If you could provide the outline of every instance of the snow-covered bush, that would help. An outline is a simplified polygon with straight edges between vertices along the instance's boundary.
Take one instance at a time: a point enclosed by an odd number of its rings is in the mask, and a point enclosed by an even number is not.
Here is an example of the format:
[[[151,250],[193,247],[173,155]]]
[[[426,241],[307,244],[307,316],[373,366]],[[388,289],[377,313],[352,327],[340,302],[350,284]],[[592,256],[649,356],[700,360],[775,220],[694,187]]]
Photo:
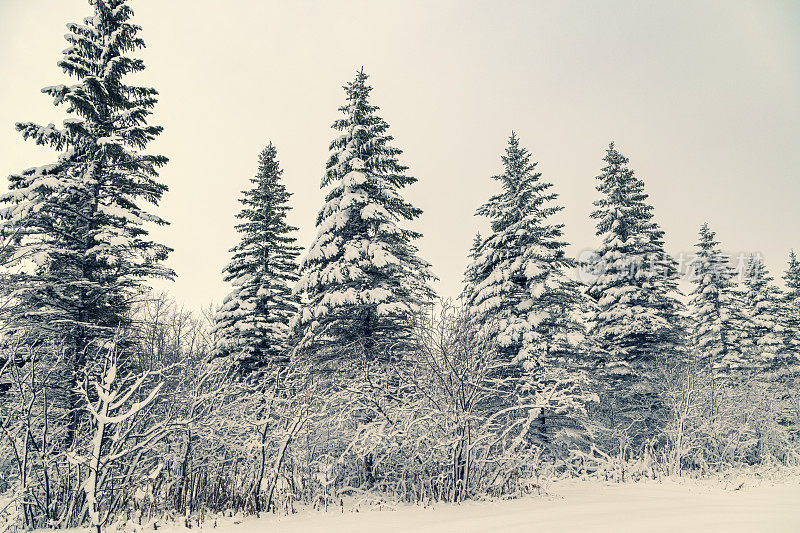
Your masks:
[[[104,353],[98,362],[97,374],[79,386],[88,412],[91,418],[90,429],[91,440],[87,455],[72,454],[67,457],[72,463],[87,466],[87,476],[83,486],[88,516],[92,526],[99,533],[130,492],[138,488],[143,472],[152,468],[155,457],[145,453],[166,436],[169,430],[163,421],[159,423],[147,417],[147,410],[156,402],[163,385],[160,373],[151,371],[123,373],[116,343],[104,348]],[[155,379],[156,383],[147,390],[149,383]]]
[[[570,414],[578,422],[578,413],[586,413],[572,383],[555,378],[536,382],[535,376],[522,376],[512,383],[498,383],[496,370],[505,363],[490,337],[483,334],[465,309],[444,303],[438,311],[420,315],[415,326],[413,350],[406,350],[402,358],[358,356],[357,347],[349,347],[349,365],[334,372],[319,374],[309,382],[316,392],[307,396],[313,402],[306,411],[312,414],[291,450],[294,465],[292,478],[300,491],[295,496],[311,503],[335,501],[344,495],[357,494],[367,498],[394,498],[410,502],[459,501],[466,498],[514,494],[527,490],[543,456],[556,450],[566,429],[545,428],[545,413]]]

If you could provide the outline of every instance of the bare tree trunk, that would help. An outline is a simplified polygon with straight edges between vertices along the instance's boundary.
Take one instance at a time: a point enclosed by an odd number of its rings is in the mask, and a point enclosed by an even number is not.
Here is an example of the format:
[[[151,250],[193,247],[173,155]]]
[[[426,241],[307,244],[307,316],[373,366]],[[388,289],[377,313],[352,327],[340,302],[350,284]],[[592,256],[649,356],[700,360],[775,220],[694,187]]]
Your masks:
[[[289,445],[296,434],[302,426],[305,420],[305,418],[301,416],[297,416],[291,425],[287,434],[278,451],[277,456],[273,465],[273,470],[272,477],[266,503],[266,512],[270,512],[272,509],[272,505],[273,497],[279,475],[279,472]]]
[[[260,437],[260,443],[261,447],[259,471],[256,480],[254,489],[255,505],[255,510],[258,517],[261,510],[260,505],[260,498],[261,488],[265,472],[266,452],[266,439],[268,427],[268,423],[265,422]],[[267,507],[269,510],[269,503]]]

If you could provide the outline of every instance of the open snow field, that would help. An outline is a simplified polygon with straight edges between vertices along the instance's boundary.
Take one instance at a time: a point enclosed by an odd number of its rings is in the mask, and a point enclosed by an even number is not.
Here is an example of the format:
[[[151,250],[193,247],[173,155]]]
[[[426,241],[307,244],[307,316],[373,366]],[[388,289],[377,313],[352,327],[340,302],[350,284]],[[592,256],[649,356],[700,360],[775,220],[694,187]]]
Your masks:
[[[330,510],[326,512],[303,511],[293,515],[219,521],[214,533],[299,532],[389,533],[394,532],[422,533],[547,532],[567,533],[726,532],[800,533],[800,479],[785,483],[753,485],[747,481],[740,490],[734,490],[740,482],[720,483],[683,481],[679,482],[611,484],[592,482],[564,482],[551,485],[548,496],[490,502],[470,502],[459,505],[437,505],[434,509],[402,506],[394,510],[363,510],[359,512]],[[164,529],[177,533],[185,527],[171,526]],[[213,521],[208,520],[202,529],[212,531]]]

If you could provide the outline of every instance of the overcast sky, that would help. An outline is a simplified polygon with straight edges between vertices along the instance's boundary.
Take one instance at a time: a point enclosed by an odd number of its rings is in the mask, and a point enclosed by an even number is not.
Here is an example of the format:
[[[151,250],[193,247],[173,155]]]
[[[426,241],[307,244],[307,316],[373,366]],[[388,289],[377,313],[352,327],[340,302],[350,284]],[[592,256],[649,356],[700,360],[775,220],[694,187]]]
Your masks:
[[[240,194],[256,170],[258,153],[270,140],[276,144],[287,187],[293,194],[290,222],[299,227],[299,243],[307,247],[315,234],[314,221],[323,199],[319,187],[333,133],[330,128],[345,97],[341,87],[363,64],[374,89],[372,96],[413,174],[420,180],[405,195],[425,212],[415,227],[424,233],[419,249],[441,279],[436,288],[444,297],[458,294],[473,233],[486,225],[472,214],[497,188],[489,177],[500,172],[500,157],[513,128],[567,206],[562,216],[573,255],[596,244],[590,213],[605,147],[613,139],[644,182],[672,253],[692,251],[700,224],[707,220],[729,252],[760,251],[776,278],[782,274],[790,248],[800,249],[800,5],[793,1],[582,2],[350,1],[324,2],[172,0],[134,0],[135,22],[144,28],[146,71],[136,80],[153,86],[162,94],[152,122],[166,129],[150,149],[171,159],[160,177],[170,188],[156,212],[172,223],[152,234],[175,250],[169,261],[180,277],[166,286],[178,300],[193,308],[221,300],[228,291],[220,275],[236,237],[233,227]],[[12,126],[18,121],[61,122],[65,113],[39,92],[42,87],[66,82],[57,66],[67,22],[79,21],[91,12],[86,0],[0,0],[0,176],[54,161],[55,153],[22,140]]]

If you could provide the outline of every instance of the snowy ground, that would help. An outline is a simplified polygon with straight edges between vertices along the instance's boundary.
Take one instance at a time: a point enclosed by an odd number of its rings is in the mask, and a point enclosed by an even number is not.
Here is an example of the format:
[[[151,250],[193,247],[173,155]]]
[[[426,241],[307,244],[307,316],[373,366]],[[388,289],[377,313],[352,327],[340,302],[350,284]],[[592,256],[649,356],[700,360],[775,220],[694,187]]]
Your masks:
[[[396,509],[345,511],[304,511],[291,516],[218,520],[214,533],[307,532],[383,533],[400,532],[460,533],[513,532],[601,533],[692,532],[771,532],[800,532],[800,478],[789,482],[773,483],[746,481],[739,491],[740,481],[716,482],[667,481],[660,483],[607,484],[595,482],[560,482],[549,487],[550,495],[509,501],[473,502],[457,505],[438,505],[435,509],[403,506]],[[187,531],[182,525],[159,528],[160,533],[182,533]],[[209,520],[201,529],[211,531],[214,524]]]

